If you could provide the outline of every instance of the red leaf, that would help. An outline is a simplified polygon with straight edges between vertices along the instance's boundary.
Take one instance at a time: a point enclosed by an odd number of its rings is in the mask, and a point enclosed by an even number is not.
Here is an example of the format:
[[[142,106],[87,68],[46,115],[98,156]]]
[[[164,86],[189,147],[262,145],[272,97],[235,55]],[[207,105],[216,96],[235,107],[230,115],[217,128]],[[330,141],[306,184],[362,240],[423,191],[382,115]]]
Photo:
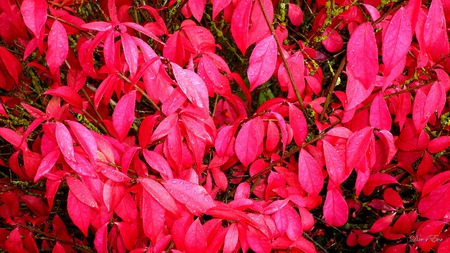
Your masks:
[[[165,224],[165,211],[163,207],[149,194],[145,190],[142,193],[142,199],[140,209],[141,210],[142,222],[146,226],[143,226],[144,234],[149,237],[154,245],[158,240],[159,235],[163,229]]]
[[[57,122],[56,121],[55,137],[58,145],[61,151],[61,152],[65,158],[71,161],[75,161],[75,156],[73,144],[73,140],[69,131],[64,124]]]
[[[113,125],[115,130],[118,135],[119,141],[123,141],[126,137],[130,128],[133,123],[135,117],[135,113],[136,91],[132,90],[121,98],[117,104],[114,110],[113,117]]]
[[[234,135],[236,130],[236,127],[224,125],[219,129],[216,140],[215,141],[215,148],[218,155],[222,157],[225,156],[233,156],[235,152],[233,148],[235,141]]]
[[[29,29],[33,32],[36,37],[39,37],[47,19],[47,0],[24,0],[21,5],[21,11],[23,18],[24,22]]]
[[[98,206],[97,202],[91,192],[85,184],[79,180],[73,177],[69,176],[65,178],[70,190],[78,200],[90,207],[97,208],[98,208]]]
[[[362,102],[369,97],[372,92],[374,88],[374,83],[369,87],[365,87],[361,82],[354,77],[352,72],[347,72],[348,79],[346,89],[347,96],[348,102],[346,109],[345,107],[346,111],[348,111],[355,108]],[[346,121],[344,122],[347,122],[352,119],[351,118]]]
[[[26,250],[23,247],[23,245],[20,232],[19,231],[19,227],[17,227],[13,230],[12,230],[10,234],[9,234],[4,242],[4,246],[7,251],[12,252],[22,252]]]
[[[269,253],[272,251],[272,247],[270,242],[268,238],[261,232],[255,228],[251,227],[248,227],[247,234],[247,240],[250,247],[254,252],[263,253]]]
[[[330,27],[327,27],[324,32],[323,36],[327,37],[321,42],[327,51],[332,53],[340,51],[343,47],[344,45],[343,40],[340,34],[334,29]]]
[[[175,199],[182,203],[195,215],[199,215],[205,212],[211,208],[216,206],[212,198],[208,193],[202,186],[180,179],[172,179],[166,181],[162,183],[164,186]]]
[[[413,120],[414,124],[415,127],[418,132],[422,130],[424,128],[428,121],[430,115],[429,114],[427,118],[425,115],[425,108],[427,100],[427,95],[421,90],[423,89],[419,89],[416,93],[414,100],[412,115]]]
[[[428,151],[431,153],[438,153],[446,149],[450,146],[450,136],[441,136],[432,140],[428,143]]]
[[[434,176],[426,181],[422,188],[422,192],[421,195],[422,197],[429,193],[438,187],[442,185],[449,180],[450,180],[450,171],[444,171]]]
[[[391,184],[398,184],[398,182],[393,176],[383,173],[375,173],[377,174],[372,174],[366,184],[366,186],[374,187],[382,185]]]
[[[72,191],[69,191],[67,199],[67,209],[69,216],[76,226],[82,231],[85,236],[87,236],[91,218],[91,211],[89,206],[82,202],[74,195]]]
[[[382,93],[379,93],[374,99],[372,102],[370,109],[370,125],[375,128],[377,128],[381,130],[388,130],[388,132],[391,128],[392,122],[392,118],[389,111],[386,101],[383,97]]]
[[[446,222],[441,221],[425,220],[419,227],[416,232],[415,239],[417,239],[418,240],[413,240],[418,247],[424,252],[429,252],[437,243],[441,241],[439,237],[443,228],[446,223]]]
[[[348,213],[349,211],[348,206],[345,200],[341,194],[336,188],[331,188],[333,189],[328,190],[326,196],[323,209],[324,217],[325,221],[330,225],[335,226],[343,226],[347,222],[348,218]]]
[[[60,155],[60,151],[56,149],[55,149],[46,154],[43,158],[37,170],[36,174],[34,178],[34,182],[36,182],[43,176],[53,168]]]
[[[152,142],[156,140],[158,140],[168,135],[172,129],[173,128],[176,126],[177,126],[178,118],[178,114],[174,113],[166,117],[158,126],[153,133],[151,140]]]
[[[22,71],[22,67],[20,61],[11,53],[6,49],[4,47],[0,46],[0,58],[2,59],[4,66],[5,64],[6,69],[13,79],[16,85],[19,83],[19,76]]]
[[[83,106],[83,102],[81,97],[72,87],[66,86],[58,86],[58,87],[46,91],[44,94],[57,96],[62,98],[67,102],[72,105],[78,108],[82,108]]]
[[[97,22],[92,22],[81,25],[82,28],[90,30],[103,31],[107,31],[112,29],[113,27],[113,25],[109,22],[99,21],[95,21]]]
[[[181,68],[180,66],[174,63],[171,63],[174,75],[178,85],[189,100],[200,108],[205,112],[209,111],[209,106],[208,91],[206,85],[202,79],[193,71]]]
[[[367,127],[353,133],[349,138],[347,142],[346,149],[346,164],[348,171],[356,167],[362,159],[364,159],[370,144],[374,141],[373,132],[371,127]]]
[[[161,176],[164,180],[168,180],[173,178],[173,174],[171,169],[167,161],[164,157],[157,153],[153,151],[151,151],[144,149],[143,152],[144,157],[146,161],[150,166],[161,174]]]
[[[384,36],[382,46],[382,57],[383,59],[385,76],[388,76],[391,71],[397,64],[401,59],[405,57],[410,47],[412,39],[412,30],[411,19],[408,14],[406,10],[402,7],[396,12],[389,25]],[[402,68],[403,70],[404,64]]]
[[[223,253],[233,253],[236,248],[238,241],[239,237],[238,230],[236,223],[232,223],[228,228],[225,238],[224,243],[223,249]]]
[[[95,234],[94,242],[95,248],[97,252],[104,253],[108,252],[108,228],[109,222],[107,222],[100,227]]]
[[[258,1],[254,2],[250,0],[244,0],[239,2],[234,11],[231,21],[231,32],[234,39],[238,47],[244,56],[247,48],[254,43],[259,41],[267,36],[270,32]],[[273,19],[273,7],[272,2],[267,0],[262,0],[270,23]]]
[[[336,185],[339,185],[346,180],[346,178],[350,175],[346,171],[344,159],[345,159],[345,155],[340,151],[334,148],[331,144],[324,140],[323,143],[323,147],[326,165],[327,170],[330,178]]]
[[[296,86],[300,94],[304,93],[305,87],[304,64],[305,60],[301,52],[297,52],[287,58],[288,67],[290,70]],[[277,77],[281,87],[284,89],[288,88],[288,99],[296,98],[296,95],[288,73],[283,63],[278,69]]]
[[[91,131],[81,124],[77,122],[71,121],[66,121],[70,127],[73,133],[77,139],[79,144],[80,144],[88,155],[91,160],[92,164],[96,162],[97,154],[98,150],[97,149],[97,143],[94,136],[91,132]]]
[[[5,139],[5,140],[11,144],[16,147],[20,147],[22,144],[22,138],[19,134],[12,130],[8,128],[0,128],[0,136]]]
[[[263,150],[264,130],[264,124],[260,116],[250,120],[243,124],[236,138],[235,147],[235,151],[238,158],[244,166],[248,166],[252,162],[261,154]]]
[[[59,68],[66,59],[68,54],[69,47],[68,43],[68,39],[66,31],[62,24],[59,21],[55,20],[51,28],[51,30],[48,36],[48,48],[46,56],[46,60],[50,70],[54,77],[59,78]]]
[[[126,182],[132,179],[125,174],[121,172],[116,168],[111,167],[107,166],[102,166],[100,170],[101,173],[107,178],[115,182],[121,183],[122,182]]]
[[[352,74],[366,89],[374,85],[375,79],[378,72],[378,50],[375,36],[372,25],[369,21],[358,26],[351,35],[348,43],[347,56],[348,63],[347,64],[347,71],[352,73]]]
[[[288,11],[288,16],[291,22],[294,26],[300,26],[303,21],[303,13],[301,9],[298,5],[291,3],[289,3],[288,6],[289,6]]]
[[[443,41],[448,41],[446,24],[446,20],[444,14],[444,9],[441,0],[432,0],[423,29],[423,37],[424,47],[423,49],[421,43],[421,49],[425,53],[429,53],[432,57],[434,61],[438,61],[445,55],[449,53],[449,47],[448,43],[440,43]]]
[[[403,199],[401,198],[400,194],[391,188],[387,188],[383,193],[383,197],[388,204],[394,207],[398,208],[402,208],[404,207],[403,203]]]
[[[138,48],[132,37],[128,34],[128,33],[124,32],[121,35],[121,40],[125,58],[126,61],[130,71],[130,77],[133,78],[137,71],[138,65],[138,52],[139,54]]]
[[[420,201],[418,207],[419,213],[424,217],[431,219],[441,219],[445,217],[450,210],[450,207],[448,199],[450,198],[450,184],[446,184],[436,188],[423,198]]]
[[[169,211],[174,214],[178,214],[178,208],[175,202],[175,201],[166,189],[159,183],[152,179],[148,178],[142,178],[144,179],[139,179],[140,182],[146,191],[160,204]],[[164,186],[166,185],[163,182]]]
[[[270,121],[269,120],[267,127],[267,133],[266,138],[265,147],[268,152],[272,152],[275,151],[275,150],[278,145],[280,141],[280,133],[278,128],[274,122]]]
[[[185,249],[187,253],[202,253],[206,251],[207,245],[207,237],[204,229],[200,222],[199,218],[197,218],[190,226],[185,235],[184,242]]]
[[[318,195],[323,187],[324,179],[321,166],[317,162],[308,152],[303,149],[302,148],[299,155],[298,166],[298,178],[301,185],[304,190],[308,193],[312,195]]]
[[[248,77],[250,84],[250,91],[252,91],[256,88],[270,79],[275,70],[277,59],[277,46],[275,40],[273,36],[270,36],[257,43],[250,57],[249,66],[247,72]]]
[[[439,117],[445,105],[447,99],[446,98],[446,93],[443,84],[440,82],[435,82],[428,93],[425,105],[424,106],[424,117],[427,119],[431,116],[436,112]]]
[[[377,233],[382,231],[389,227],[393,220],[396,214],[394,213],[392,213],[380,218],[374,222],[369,231],[371,233]]]
[[[305,116],[304,116],[302,111],[299,108],[292,104],[289,104],[289,117],[290,123],[293,133],[295,143],[299,146],[303,144],[308,133],[308,128]]]
[[[202,18],[205,9],[206,1],[207,0],[189,0],[188,3],[189,8],[192,14],[197,21],[200,22]]]

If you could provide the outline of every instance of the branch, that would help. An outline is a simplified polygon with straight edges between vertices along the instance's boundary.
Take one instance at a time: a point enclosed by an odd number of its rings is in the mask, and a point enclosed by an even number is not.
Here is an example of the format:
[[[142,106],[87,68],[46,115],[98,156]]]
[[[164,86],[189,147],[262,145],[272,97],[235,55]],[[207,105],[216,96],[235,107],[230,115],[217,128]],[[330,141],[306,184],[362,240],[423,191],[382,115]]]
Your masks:
[[[270,30],[272,35],[276,41],[278,54],[279,54],[282,60],[284,66],[288,74],[289,78],[294,90],[295,94],[300,105],[300,107],[306,118],[307,113],[306,108],[300,93],[297,86],[296,85],[292,72],[289,67],[286,59],[283,53],[280,42],[279,41],[272,24],[269,20],[267,13],[263,4],[262,0],[258,0],[266,22]],[[309,121],[309,117],[307,117],[308,119]]]

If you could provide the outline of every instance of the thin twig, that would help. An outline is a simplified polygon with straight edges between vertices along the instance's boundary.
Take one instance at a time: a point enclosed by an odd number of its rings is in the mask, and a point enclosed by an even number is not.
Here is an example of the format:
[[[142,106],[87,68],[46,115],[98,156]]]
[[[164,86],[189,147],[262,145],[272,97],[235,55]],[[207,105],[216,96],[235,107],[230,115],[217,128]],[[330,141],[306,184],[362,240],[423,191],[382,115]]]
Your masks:
[[[334,89],[346,64],[347,60],[347,58],[345,55],[344,57],[341,61],[339,66],[334,76],[333,77],[330,88],[329,88],[325,103],[321,114],[320,117],[320,122],[324,123],[323,122],[326,110],[327,110],[331,102],[331,98],[334,91]]]
[[[297,99],[300,105],[300,108],[303,112],[305,116],[308,115],[302,98],[299,90],[297,86],[296,85],[292,72],[289,67],[286,59],[284,55],[282,50],[281,45],[278,39],[272,24],[269,19],[267,13],[263,4],[262,0],[258,0],[266,22],[277,45],[278,54],[279,54],[282,60],[284,66],[288,74],[291,84],[292,85]],[[309,121],[309,117],[307,117],[308,119]]]

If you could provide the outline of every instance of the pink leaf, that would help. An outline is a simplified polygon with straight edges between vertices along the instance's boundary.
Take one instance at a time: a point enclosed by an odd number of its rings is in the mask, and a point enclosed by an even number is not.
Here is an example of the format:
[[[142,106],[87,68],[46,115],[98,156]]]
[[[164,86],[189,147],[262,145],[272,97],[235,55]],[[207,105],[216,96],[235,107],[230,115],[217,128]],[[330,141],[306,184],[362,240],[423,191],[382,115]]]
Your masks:
[[[449,180],[450,180],[450,171],[444,171],[432,177],[425,182],[422,188],[422,192],[421,195],[422,197],[426,195],[438,187],[442,185]]]
[[[139,52],[136,44],[133,39],[128,33],[125,32],[121,34],[121,36],[122,40],[121,40],[124,53],[126,61],[130,71],[130,77],[134,77],[137,71],[138,65],[138,52]]]
[[[444,89],[443,84],[440,82],[435,82],[428,93],[426,101],[424,108],[424,117],[427,118],[431,117],[436,111],[439,117],[445,105],[447,99],[446,98],[446,93]]]
[[[275,70],[277,58],[277,48],[275,40],[272,35],[258,42],[251,54],[249,63],[249,67],[247,71],[248,78],[250,82],[250,92],[262,84],[270,79]]]
[[[200,22],[202,18],[205,9],[206,1],[207,0],[189,0],[188,3],[189,8],[192,14],[197,21]]]
[[[56,149],[55,149],[46,154],[42,160],[37,170],[34,180],[36,182],[43,176],[49,172],[54,166],[59,157],[60,153],[60,151]]]
[[[95,21],[97,22],[92,22],[84,24],[80,27],[90,30],[103,31],[107,31],[112,29],[113,27],[113,25],[109,22],[99,21]]]
[[[235,147],[235,151],[237,156],[244,166],[248,166],[252,162],[261,154],[263,150],[264,130],[264,124],[260,116],[250,120],[243,124],[236,138]]]
[[[295,143],[299,146],[303,144],[308,133],[308,128],[305,116],[304,116],[302,111],[299,108],[292,104],[289,104],[289,117],[290,123],[293,133]]]
[[[317,162],[305,149],[301,149],[299,156],[298,167],[298,178],[301,185],[304,190],[308,193],[312,195],[318,195],[323,187],[324,179],[321,166]]]
[[[213,6],[213,14],[212,19],[214,20],[220,12],[224,9],[230,4],[231,0],[211,0],[211,2]]]
[[[68,39],[66,31],[62,24],[56,20],[55,20],[51,28],[48,38],[48,48],[46,56],[46,60],[50,70],[53,75],[59,77],[59,68],[66,59],[67,57],[69,48],[68,43]]]
[[[346,172],[345,163],[345,153],[342,153],[342,151],[339,151],[331,145],[331,144],[324,140],[323,143],[323,147],[326,165],[327,170],[330,178],[336,185],[340,185],[343,181],[344,182],[349,175],[350,174]]]
[[[450,210],[450,205],[448,200],[450,197],[450,184],[446,184],[436,188],[423,198],[419,201],[418,209],[421,216],[431,219],[443,219],[447,214]]]
[[[20,147],[22,144],[22,138],[19,134],[12,130],[8,128],[0,128],[0,136],[5,139],[5,140],[11,144],[16,147]]]
[[[21,11],[23,18],[24,22],[29,29],[33,32],[36,37],[39,37],[47,19],[47,0],[23,0],[21,7]]]
[[[369,231],[371,233],[377,233],[382,231],[389,227],[393,220],[396,214],[394,213],[392,213],[380,218],[374,222]]]
[[[341,193],[335,188],[331,188],[333,189],[328,190],[326,196],[323,209],[324,217],[325,221],[330,225],[335,226],[343,226],[347,222],[349,209],[347,204]]]
[[[346,109],[346,111],[348,111],[355,108],[362,102],[369,97],[372,92],[374,88],[374,83],[369,87],[367,88],[359,81],[354,77],[352,72],[348,72],[347,74],[348,78],[346,89],[347,96],[348,102]],[[345,121],[346,122],[349,120]]]
[[[372,104],[370,108],[370,123],[372,127],[384,130],[382,129],[390,131],[392,123],[392,118],[389,111],[386,101],[383,97],[382,93],[379,93],[372,102]]]
[[[67,209],[69,216],[76,226],[82,231],[85,236],[87,236],[91,218],[91,211],[89,206],[82,202],[74,195],[72,191],[69,191],[67,199]]]
[[[13,79],[16,85],[19,81],[19,76],[22,71],[22,67],[20,61],[11,53],[6,49],[5,48],[0,46],[0,58],[2,59],[4,66],[5,64],[6,69]]]
[[[288,14],[288,16],[291,22],[294,26],[300,26],[303,21],[303,13],[301,9],[297,4],[289,3]]]
[[[202,186],[180,179],[172,179],[166,181],[162,183],[164,186],[175,199],[182,203],[195,215],[199,215],[205,212],[211,208],[216,206],[212,198],[208,193]]]
[[[348,43],[347,58],[348,61],[347,66],[347,71],[351,72],[354,77],[366,88],[373,86],[378,70],[378,50],[375,36],[372,25],[369,21],[358,26],[351,35]]]
[[[166,180],[172,179],[173,178],[173,174],[171,169],[167,161],[164,157],[157,153],[153,151],[151,151],[144,149],[143,152],[144,158],[149,165],[154,169],[160,173],[162,178]]]
[[[413,120],[415,128],[419,131],[424,128],[428,121],[429,117],[429,114],[428,117],[425,114],[425,109],[427,99],[427,95],[421,90],[423,89],[419,89],[416,93],[414,100],[412,115]]]
[[[412,39],[412,32],[411,19],[405,9],[402,6],[396,13],[392,19],[387,29],[383,39],[382,48],[382,55],[384,66],[385,72],[386,77],[398,62],[404,57],[405,57],[409,49]]]
[[[144,179],[139,179],[140,182],[144,188],[156,201],[169,211],[174,214],[178,214],[178,208],[175,202],[175,201],[166,189],[159,183],[152,179],[148,178],[142,178]]]
[[[365,158],[365,155],[368,149],[371,142],[373,142],[373,132],[371,127],[367,127],[353,133],[349,138],[347,142],[346,149],[346,163],[347,169],[351,170],[356,167],[361,160]]]
[[[327,51],[332,53],[340,51],[343,47],[344,44],[341,35],[334,29],[330,27],[327,27],[324,32],[323,36],[327,37],[322,41],[322,43]]]
[[[69,131],[64,124],[57,122],[56,121],[55,137],[58,145],[61,151],[61,152],[65,158],[70,160],[71,161],[75,161],[75,157],[73,144],[73,140]]]
[[[113,125],[115,130],[118,135],[119,141],[123,141],[126,137],[130,128],[133,123],[135,117],[135,113],[136,91],[132,90],[121,98],[117,104],[114,110],[113,117]]]
[[[239,2],[239,3],[236,7],[231,20],[231,32],[234,39],[239,49],[244,56],[248,47],[254,43],[259,41],[269,35],[270,31],[268,27],[258,1],[254,2],[250,0],[244,0]],[[273,7],[272,2],[267,0],[262,0],[265,7],[266,13],[270,23],[273,19]]]
[[[174,75],[178,85],[190,101],[206,112],[209,111],[209,106],[208,91],[206,85],[202,79],[193,71],[181,68],[180,66],[174,63],[171,63]]]
[[[98,208],[98,206],[97,202],[91,192],[85,184],[78,179],[77,179],[73,177],[69,176],[65,178],[70,190],[77,199],[83,203],[90,207],[97,208]]]
[[[288,67],[291,71],[292,76],[295,84],[300,94],[304,93],[305,87],[305,81],[304,70],[305,66],[304,64],[305,60],[301,52],[297,52],[287,58]],[[296,96],[293,85],[291,82],[289,75],[283,63],[278,69],[277,77],[281,87],[284,89],[288,88],[288,99],[296,98]]]
[[[91,131],[81,124],[77,122],[71,121],[66,121],[69,125],[73,133],[77,139],[80,144],[88,155],[91,160],[91,162],[95,163],[97,155],[98,150],[97,149],[97,143],[94,136],[91,132]]]
[[[224,245],[223,249],[223,253],[233,253],[237,245],[239,237],[238,231],[236,223],[232,223],[228,228],[227,233],[225,237]]]
[[[425,52],[423,53],[428,53],[432,56],[433,60],[437,61],[441,59],[443,55],[449,54],[449,47],[448,43],[441,43],[441,41],[448,41],[446,24],[446,20],[444,14],[444,10],[443,5],[441,0],[432,0],[423,29],[424,48],[420,48]]]
[[[438,153],[446,149],[450,146],[450,136],[441,136],[432,140],[428,143],[428,151],[431,153]]]
[[[184,242],[185,249],[187,253],[202,253],[206,251],[207,245],[207,237],[205,231],[205,230],[201,224],[199,218],[197,218],[190,226],[185,235]]]
[[[165,222],[165,210],[150,194],[143,190],[142,195],[142,199],[140,208],[141,210],[142,221],[145,226],[143,226],[144,232],[145,235],[150,238],[153,244],[157,243],[158,236],[164,228]]]
[[[82,108],[83,106],[83,102],[81,97],[72,87],[66,86],[59,86],[55,88],[47,90],[44,94],[57,96],[60,97],[70,104],[78,108]]]
[[[446,224],[446,222],[441,221],[425,220],[419,227],[416,232],[416,236],[415,236],[418,240],[415,241],[415,244],[424,252],[428,252],[436,245],[441,241],[440,235],[443,228]],[[421,239],[426,239],[424,240],[419,240]]]

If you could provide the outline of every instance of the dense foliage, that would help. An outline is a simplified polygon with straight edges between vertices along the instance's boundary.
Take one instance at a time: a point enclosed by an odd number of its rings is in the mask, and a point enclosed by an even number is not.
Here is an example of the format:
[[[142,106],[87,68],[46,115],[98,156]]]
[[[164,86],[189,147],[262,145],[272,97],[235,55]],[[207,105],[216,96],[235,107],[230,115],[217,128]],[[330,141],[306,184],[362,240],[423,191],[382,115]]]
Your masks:
[[[216,252],[334,252],[338,251],[397,252],[450,252],[450,169],[449,44],[447,27],[450,23],[450,1],[330,0],[172,0],[168,1],[152,0],[8,0],[0,2],[0,211],[0,249],[11,252]]]

